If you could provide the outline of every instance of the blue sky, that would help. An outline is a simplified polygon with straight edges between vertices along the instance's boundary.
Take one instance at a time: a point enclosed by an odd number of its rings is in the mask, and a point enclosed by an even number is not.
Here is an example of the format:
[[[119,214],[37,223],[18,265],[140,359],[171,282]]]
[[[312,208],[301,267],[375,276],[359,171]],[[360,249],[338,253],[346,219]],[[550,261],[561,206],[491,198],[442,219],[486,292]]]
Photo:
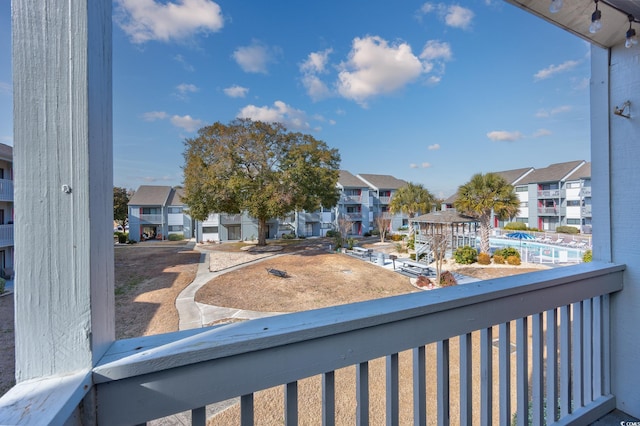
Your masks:
[[[283,122],[289,129],[309,133],[341,152],[342,168],[354,173],[388,174],[423,185],[437,196],[448,197],[475,173],[544,166],[558,162],[589,159],[589,46],[583,41],[499,0],[447,2],[396,1],[334,1],[315,2],[176,0],[115,0],[113,29],[114,185],[135,189],[142,184],[179,185],[182,181],[184,139],[196,136],[197,128],[218,121],[226,123],[237,117]],[[10,38],[10,1],[0,2],[0,142],[12,145]]]

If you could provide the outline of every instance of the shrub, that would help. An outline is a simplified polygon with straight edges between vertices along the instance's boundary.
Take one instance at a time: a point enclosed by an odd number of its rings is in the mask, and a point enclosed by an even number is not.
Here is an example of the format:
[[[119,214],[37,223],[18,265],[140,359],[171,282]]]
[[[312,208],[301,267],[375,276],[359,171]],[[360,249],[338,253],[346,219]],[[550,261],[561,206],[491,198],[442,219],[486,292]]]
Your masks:
[[[378,236],[380,235],[380,231],[377,229],[373,229],[375,230],[371,231],[371,235],[374,236]]]
[[[168,236],[168,240],[171,241],[180,241],[184,239],[184,235],[182,234],[169,234]]]
[[[0,278],[0,294],[4,293],[5,291],[6,280],[4,278]]]
[[[364,233],[363,236],[364,237],[371,237],[372,233],[371,235],[371,232],[368,232],[368,231]]]
[[[415,235],[411,236],[407,241],[407,249],[412,250],[416,249],[415,248]]]
[[[326,233],[326,237],[333,238],[337,236],[340,236],[340,233],[338,231],[334,230],[328,230]]]
[[[458,264],[471,264],[476,262],[478,254],[476,249],[469,246],[464,246],[462,247],[458,247],[454,253],[454,258]]]
[[[397,252],[400,253],[404,253],[408,251],[406,247],[404,247],[402,243],[396,243],[395,246]],[[415,258],[415,254],[413,254],[413,259]]]
[[[522,222],[508,222],[504,227],[505,230],[520,230],[522,231],[527,230],[527,224]]]
[[[355,246],[356,242],[356,240],[355,239],[350,237],[346,241],[347,247],[350,251]]]
[[[519,255],[517,256],[511,255],[506,258],[508,264],[510,265],[514,265],[516,266],[521,264],[521,260]]]
[[[119,233],[121,232],[117,233],[118,242],[121,244],[126,244],[128,240],[128,235],[124,233]]]
[[[443,271],[440,277],[440,285],[441,287],[445,287],[457,285],[457,282],[454,275],[449,271]]]
[[[494,255],[494,259],[496,255],[501,256],[508,261],[508,257],[511,256],[515,256],[519,258],[520,258],[520,254],[518,250],[512,247],[506,247],[495,251]]]
[[[281,237],[281,238],[285,240],[290,239],[295,239],[295,235],[291,233],[283,233]]]
[[[432,284],[431,280],[427,277],[423,275],[419,275],[421,276],[418,276],[416,284],[419,287],[430,287],[433,285]]]
[[[579,232],[580,231],[576,228],[571,226],[559,226],[554,230],[558,233],[573,234],[578,234]]]
[[[493,263],[496,264],[505,264],[505,259],[502,255],[498,254],[494,254],[493,259]]]
[[[478,256],[477,260],[479,264],[484,265],[489,265],[491,262],[491,258],[490,254],[486,253],[479,253]]]
[[[389,234],[389,239],[391,239],[393,241],[401,241],[404,239],[404,235],[402,234],[391,234],[390,236]]]
[[[592,261],[592,250],[588,249],[590,250],[586,250],[582,258],[583,262],[587,263]]]

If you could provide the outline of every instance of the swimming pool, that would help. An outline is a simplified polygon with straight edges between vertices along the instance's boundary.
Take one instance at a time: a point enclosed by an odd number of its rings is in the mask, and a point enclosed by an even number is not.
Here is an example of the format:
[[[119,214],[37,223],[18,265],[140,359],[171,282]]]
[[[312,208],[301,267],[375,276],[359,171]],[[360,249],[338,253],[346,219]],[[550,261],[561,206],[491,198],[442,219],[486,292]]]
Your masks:
[[[512,247],[520,250],[521,254],[522,260],[532,263],[581,263],[585,249],[581,249],[569,247],[546,244],[530,240],[517,240],[502,238],[490,238],[490,247],[493,249],[508,247]]]

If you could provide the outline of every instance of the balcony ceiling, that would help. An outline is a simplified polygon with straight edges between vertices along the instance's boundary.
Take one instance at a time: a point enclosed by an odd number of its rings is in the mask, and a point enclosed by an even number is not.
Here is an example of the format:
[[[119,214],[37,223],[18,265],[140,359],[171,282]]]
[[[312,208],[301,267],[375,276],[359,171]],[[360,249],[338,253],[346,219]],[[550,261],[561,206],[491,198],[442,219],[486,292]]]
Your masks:
[[[540,17],[588,41],[607,49],[617,45],[624,44],[626,32],[629,27],[629,14],[635,18],[633,26],[640,37],[640,0],[601,0],[597,3],[602,15],[602,29],[594,35],[589,32],[589,26],[591,22],[591,16],[595,9],[595,4],[593,0],[564,0],[564,5],[558,13],[552,14],[549,10],[550,0],[506,0],[506,1]]]

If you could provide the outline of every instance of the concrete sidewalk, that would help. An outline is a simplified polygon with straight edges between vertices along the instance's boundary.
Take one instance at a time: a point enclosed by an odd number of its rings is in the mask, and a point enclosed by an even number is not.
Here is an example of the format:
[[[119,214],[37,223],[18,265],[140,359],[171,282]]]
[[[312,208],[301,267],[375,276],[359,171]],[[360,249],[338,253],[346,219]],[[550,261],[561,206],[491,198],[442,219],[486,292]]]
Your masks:
[[[194,281],[181,292],[176,299],[176,306],[179,316],[179,330],[184,330],[203,327],[214,322],[229,319],[249,320],[252,319],[277,315],[282,314],[275,312],[258,312],[233,308],[221,307],[199,303],[195,301],[195,296],[198,290],[216,277],[228,272],[233,271],[251,264],[257,263],[266,259],[270,259],[281,254],[258,259],[230,267],[221,271],[211,272],[209,269],[211,253],[200,250],[194,242],[190,242],[186,248],[193,250],[200,251],[201,254],[197,272]]]

